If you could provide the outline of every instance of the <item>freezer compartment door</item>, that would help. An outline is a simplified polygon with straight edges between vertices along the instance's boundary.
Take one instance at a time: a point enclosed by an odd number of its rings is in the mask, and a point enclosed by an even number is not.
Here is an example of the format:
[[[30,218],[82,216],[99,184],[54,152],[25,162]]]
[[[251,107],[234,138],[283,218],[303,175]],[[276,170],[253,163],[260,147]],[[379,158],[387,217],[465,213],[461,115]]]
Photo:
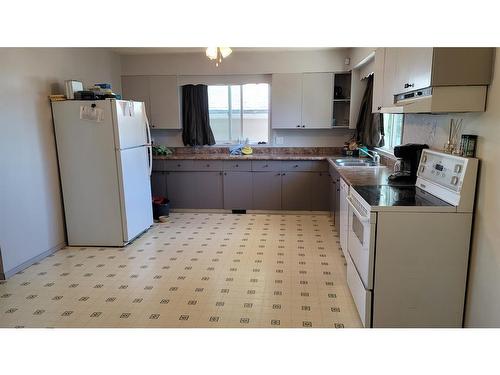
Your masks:
[[[115,132],[115,145],[117,149],[126,149],[146,145],[150,143],[148,129],[144,109],[144,105],[142,102],[138,102],[118,100],[113,100],[112,103],[113,107]]]
[[[124,238],[124,242],[128,242],[150,227],[153,223],[150,179],[149,172],[147,147],[144,146],[125,150],[117,151],[117,157],[120,176],[121,176],[120,187],[122,210],[122,219]]]

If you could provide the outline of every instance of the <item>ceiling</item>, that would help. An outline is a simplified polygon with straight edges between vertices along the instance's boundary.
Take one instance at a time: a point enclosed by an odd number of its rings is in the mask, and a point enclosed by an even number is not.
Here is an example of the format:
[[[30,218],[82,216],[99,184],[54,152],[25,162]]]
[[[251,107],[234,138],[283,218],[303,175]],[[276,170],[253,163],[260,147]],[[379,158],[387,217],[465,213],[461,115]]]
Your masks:
[[[176,53],[204,53],[207,47],[116,47],[111,49],[121,55],[157,54]],[[337,49],[339,48],[325,47],[231,47],[234,52],[251,52],[260,51],[258,52],[266,51],[270,52],[283,51],[306,51],[329,50]]]

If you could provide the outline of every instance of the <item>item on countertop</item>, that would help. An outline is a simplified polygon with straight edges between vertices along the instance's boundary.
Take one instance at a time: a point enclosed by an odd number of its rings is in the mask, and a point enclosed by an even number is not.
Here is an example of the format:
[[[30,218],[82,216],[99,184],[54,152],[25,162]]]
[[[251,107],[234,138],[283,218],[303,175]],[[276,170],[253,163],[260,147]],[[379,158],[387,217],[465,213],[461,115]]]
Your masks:
[[[245,155],[252,155],[253,153],[253,149],[248,145],[246,145],[241,148],[241,151],[244,156]]]
[[[92,91],[89,91],[85,90],[83,91],[79,91],[74,93],[74,99],[77,100],[97,100],[97,98],[96,94]]]
[[[342,155],[345,156],[349,156],[354,157],[359,155],[358,146],[356,142],[357,141],[352,141],[348,142],[345,142],[343,147],[342,150]]]
[[[229,151],[230,155],[236,156],[237,155],[242,155],[242,150],[243,146],[241,143],[230,148]]]
[[[459,134],[461,133],[463,126],[463,119],[458,120],[450,119],[449,136],[448,140],[444,146],[443,151],[447,153],[459,153],[460,151],[458,147],[457,148]]]
[[[158,156],[165,156],[170,155],[174,152],[167,147],[162,145],[157,145],[159,146],[153,146],[153,155]]]
[[[66,96],[64,95],[49,95],[49,100],[52,101],[62,101],[66,100]]]
[[[475,157],[476,153],[477,140],[478,136],[476,135],[465,134],[461,136],[461,142],[460,149],[462,156],[469,157]]]
[[[66,98],[71,100],[75,99],[74,94],[77,92],[82,91],[84,90],[82,81],[72,80],[66,80],[65,83],[65,88]]]
[[[428,145],[424,144],[404,144],[406,145],[394,146],[394,154],[398,159],[394,166],[394,172],[388,178],[389,181],[407,181],[412,183],[416,182],[417,170],[421,154],[423,149],[429,149]]]

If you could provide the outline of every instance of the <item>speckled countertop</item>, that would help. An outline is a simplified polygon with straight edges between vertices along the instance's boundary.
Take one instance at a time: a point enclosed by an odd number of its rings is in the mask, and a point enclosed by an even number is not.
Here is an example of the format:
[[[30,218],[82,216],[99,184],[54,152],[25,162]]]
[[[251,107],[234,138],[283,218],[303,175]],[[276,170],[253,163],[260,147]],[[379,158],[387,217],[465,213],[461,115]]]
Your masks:
[[[326,148],[319,150],[308,149],[308,148],[295,149],[291,153],[289,149],[266,149],[248,156],[242,155],[233,156],[228,153],[226,149],[215,152],[196,152],[192,153],[186,152],[181,152],[166,156],[155,156],[154,160],[307,160],[319,161],[324,160],[329,162],[333,167],[337,169],[341,177],[350,185],[384,185],[389,184],[388,177],[392,172],[394,168],[388,166],[370,167],[341,167],[334,164],[334,160],[343,157],[338,150],[330,148]],[[331,154],[327,154],[328,150]]]
[[[258,153],[251,155],[231,155],[227,153],[223,154],[175,154],[167,156],[155,156],[154,160],[326,160],[330,158],[336,158],[341,156],[324,155],[302,154],[276,154]]]
[[[393,169],[386,166],[374,167],[340,167],[334,164],[333,160],[329,160],[330,164],[334,166],[338,171],[342,178],[350,185],[385,185],[389,184],[388,180],[388,176],[393,172]],[[390,185],[397,185],[397,183],[390,183]]]

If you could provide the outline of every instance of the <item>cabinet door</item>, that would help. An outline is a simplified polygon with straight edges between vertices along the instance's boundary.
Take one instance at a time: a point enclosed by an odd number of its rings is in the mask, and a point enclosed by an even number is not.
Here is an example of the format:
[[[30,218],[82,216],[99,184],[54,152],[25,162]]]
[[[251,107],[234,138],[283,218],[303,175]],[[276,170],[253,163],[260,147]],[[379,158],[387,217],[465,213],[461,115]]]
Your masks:
[[[302,73],[297,74],[272,74],[271,99],[271,118],[272,128],[278,129],[281,128],[298,128],[302,127]]]
[[[396,72],[395,89],[396,91],[392,94],[398,94],[430,86],[431,78],[433,48],[394,48],[396,56],[396,61],[397,67]]]
[[[311,173],[311,182],[312,188],[310,192],[311,200],[311,210],[316,211],[329,211],[330,205],[329,192],[330,194],[330,178],[327,172],[319,172]]]
[[[198,202],[197,196],[199,188],[196,172],[167,172],[167,188],[168,198],[170,201],[172,208],[197,208]]]
[[[397,48],[385,48],[384,66],[383,75],[383,88],[382,103],[382,107],[394,107],[394,95],[398,91],[397,84],[396,79],[397,81],[396,73],[397,75]]]
[[[223,184],[224,196],[224,209],[252,209],[252,172],[229,172],[224,172]]]
[[[383,106],[384,80],[384,72],[385,48],[378,48],[375,50],[374,65],[374,75],[373,88],[372,111],[373,113],[380,112]]]
[[[262,210],[281,210],[281,172],[253,172],[253,209]]]
[[[329,195],[330,211],[330,215],[332,219],[335,226],[335,216],[336,196],[336,182],[334,178],[330,176],[329,187]]]
[[[122,89],[123,99],[128,100],[140,101],[145,103],[146,113],[149,119],[151,119],[151,108],[150,97],[149,78],[146,76],[122,76]]]
[[[180,112],[179,90],[176,76],[153,76],[149,78],[151,113],[150,121],[152,128],[163,129],[181,129]]]
[[[151,176],[151,184],[152,196],[158,196],[167,197],[167,176],[165,172],[157,171],[158,172],[153,172]]]
[[[197,203],[196,208],[205,209],[223,209],[223,179],[222,172],[216,171],[210,171],[208,172],[192,172],[196,177],[196,197]]]
[[[282,174],[282,209],[287,210],[311,210],[311,201],[310,197],[311,193],[311,173],[307,172],[286,172]]]
[[[302,124],[307,128],[332,128],[333,112],[333,73],[303,73],[302,94]]]

